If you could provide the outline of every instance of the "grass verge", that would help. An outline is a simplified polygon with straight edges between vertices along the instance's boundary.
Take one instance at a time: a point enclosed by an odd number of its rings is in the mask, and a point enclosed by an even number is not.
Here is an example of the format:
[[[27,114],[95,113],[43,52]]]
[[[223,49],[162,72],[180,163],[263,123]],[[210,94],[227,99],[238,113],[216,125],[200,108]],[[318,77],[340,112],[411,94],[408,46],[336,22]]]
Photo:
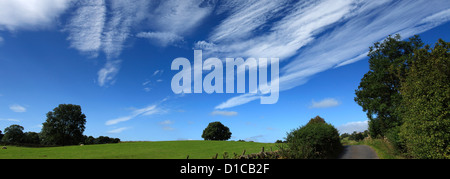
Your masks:
[[[382,139],[367,139],[367,138],[363,140],[355,143],[354,145],[367,145],[373,148],[377,154],[380,159],[404,159],[405,157],[401,155],[401,154],[397,152],[393,145],[386,140]]]

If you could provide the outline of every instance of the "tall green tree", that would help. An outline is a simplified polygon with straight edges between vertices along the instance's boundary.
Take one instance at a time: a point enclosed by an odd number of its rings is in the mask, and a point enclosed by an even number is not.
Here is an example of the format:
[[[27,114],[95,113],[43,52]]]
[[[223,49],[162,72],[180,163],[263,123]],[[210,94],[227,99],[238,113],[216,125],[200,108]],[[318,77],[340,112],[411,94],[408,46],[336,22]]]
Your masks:
[[[375,43],[370,49],[368,56],[369,56],[369,65],[370,70],[363,77],[358,88],[355,92],[356,96],[354,100],[360,105],[367,114],[369,121],[369,132],[372,137],[384,136],[392,129],[397,128],[402,124],[402,120],[397,109],[401,102],[402,98],[400,94],[401,80],[405,78],[413,60],[414,51],[424,46],[421,40],[417,35],[411,38],[407,41],[402,41],[400,35],[393,36],[390,36],[381,43],[379,42]]]
[[[51,111],[47,113],[47,120],[43,124],[41,135],[42,140],[43,144],[52,145],[75,145],[84,142],[83,132],[85,131],[86,116],[82,113],[80,105],[66,104],[61,104],[55,108]]]
[[[24,127],[15,124],[10,126],[4,129],[5,133],[2,139],[2,142],[13,144],[16,144],[21,143],[24,137],[24,132],[23,134]]]
[[[404,123],[401,128],[401,136],[405,141],[408,153],[415,158],[450,158],[450,99],[450,43],[441,39],[435,44],[434,49],[427,45],[425,48],[415,51],[415,59],[408,73],[406,80],[402,83],[401,92],[403,98],[402,103],[402,116]]]

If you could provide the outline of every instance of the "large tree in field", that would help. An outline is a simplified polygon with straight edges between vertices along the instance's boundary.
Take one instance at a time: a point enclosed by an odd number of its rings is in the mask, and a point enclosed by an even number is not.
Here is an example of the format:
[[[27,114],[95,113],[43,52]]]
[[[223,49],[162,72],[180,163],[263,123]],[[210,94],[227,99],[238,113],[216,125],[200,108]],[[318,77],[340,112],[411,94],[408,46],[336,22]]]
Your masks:
[[[227,140],[231,138],[231,133],[228,127],[224,126],[222,123],[218,122],[211,122],[204,130],[202,136],[203,139],[204,137],[204,140]]]
[[[405,142],[408,153],[415,158],[450,158],[450,88],[450,43],[440,39],[438,43],[435,44],[434,49],[427,45],[425,48],[415,51],[415,59],[409,71],[406,80],[402,83],[401,92],[403,99],[402,105],[403,109],[402,116],[404,123],[401,128],[400,136]]]
[[[5,129],[5,133],[2,139],[2,143],[3,142],[11,144],[16,144],[21,143],[24,137],[24,132],[23,134],[24,127],[23,127],[19,125],[15,125],[15,124],[10,126],[6,128]]]
[[[355,92],[356,95],[355,100],[363,109],[366,112],[369,119],[369,132],[372,137],[383,136],[389,133],[393,129],[398,131],[398,127],[403,123],[398,111],[402,98],[400,94],[401,80],[405,79],[407,72],[413,62],[414,51],[421,48],[423,44],[419,37],[415,36],[409,39],[409,41],[402,41],[400,35],[393,36],[395,37],[390,36],[381,43],[379,42],[375,43],[373,47],[371,47],[368,56],[370,57],[369,61],[370,69],[363,77],[358,88]]]
[[[84,140],[83,135],[84,129],[85,131],[86,116],[82,113],[80,105],[66,104],[61,104],[52,111],[47,113],[47,120],[43,124],[41,133],[42,143],[49,145],[74,145],[78,144]]]

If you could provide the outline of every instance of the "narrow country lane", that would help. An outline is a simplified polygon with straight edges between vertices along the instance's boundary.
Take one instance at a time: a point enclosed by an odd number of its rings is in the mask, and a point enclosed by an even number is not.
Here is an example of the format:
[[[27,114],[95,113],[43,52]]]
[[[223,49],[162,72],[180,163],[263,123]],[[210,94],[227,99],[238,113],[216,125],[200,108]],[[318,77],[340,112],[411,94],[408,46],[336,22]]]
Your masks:
[[[380,159],[372,148],[366,145],[347,145],[349,146],[344,146],[344,149],[342,153],[339,158],[340,159]]]

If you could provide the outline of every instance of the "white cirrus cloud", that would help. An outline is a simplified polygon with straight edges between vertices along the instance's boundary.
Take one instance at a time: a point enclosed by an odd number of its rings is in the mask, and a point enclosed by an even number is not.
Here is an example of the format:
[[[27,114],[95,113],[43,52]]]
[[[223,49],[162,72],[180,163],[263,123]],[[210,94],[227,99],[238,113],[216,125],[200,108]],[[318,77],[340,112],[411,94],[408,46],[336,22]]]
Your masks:
[[[15,112],[21,113],[26,112],[26,108],[23,106],[16,104],[11,105],[9,106],[10,110],[14,111]]]
[[[117,134],[129,129],[131,129],[131,127],[122,127],[120,128],[114,129],[107,132],[108,133],[113,134]]]
[[[149,105],[149,106],[142,108],[133,110],[130,115],[109,120],[105,122],[105,125],[114,125],[123,122],[128,121],[139,116],[147,116],[165,112],[156,105]]]
[[[260,99],[260,96],[250,93],[248,94],[246,94],[240,95],[236,97],[231,98],[215,107],[215,109],[221,110],[224,109],[229,108],[240,105],[245,104],[252,101],[259,99]]]
[[[311,104],[310,108],[327,108],[334,107],[340,105],[340,104],[336,99],[332,98],[327,98],[325,99],[324,99],[320,101],[316,102],[317,101],[312,100],[312,104]]]
[[[229,11],[230,15],[212,32],[207,40],[199,41],[194,45],[198,48],[204,47],[203,56],[227,56],[248,58],[249,57],[278,57],[282,61],[286,61],[280,70],[279,87],[280,91],[288,90],[306,83],[311,76],[324,71],[353,63],[365,58],[369,48],[373,43],[381,41],[389,35],[399,33],[404,38],[427,31],[450,20],[450,4],[445,1],[405,1],[383,0],[379,1],[349,0],[322,0],[313,2],[299,1],[284,7],[283,2],[277,3],[267,2],[267,6],[260,6],[253,1],[243,2],[241,6],[247,6],[262,13],[255,14],[251,13],[239,16],[241,12],[237,4],[225,7],[237,9]],[[232,98],[218,105],[215,109],[225,109],[244,104],[257,99],[257,94],[244,94]],[[276,9],[284,15],[273,17],[264,13]],[[240,29],[235,27],[225,28],[227,24],[234,24],[239,27],[240,21],[244,26],[242,32],[234,29]]]

